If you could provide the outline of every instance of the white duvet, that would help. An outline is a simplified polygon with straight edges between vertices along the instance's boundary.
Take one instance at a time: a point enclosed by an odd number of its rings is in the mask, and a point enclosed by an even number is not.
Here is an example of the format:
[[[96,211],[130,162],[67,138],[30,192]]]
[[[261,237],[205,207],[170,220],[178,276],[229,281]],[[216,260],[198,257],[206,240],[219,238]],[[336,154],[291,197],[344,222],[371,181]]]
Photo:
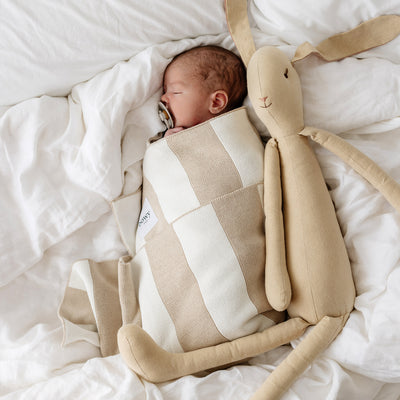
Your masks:
[[[83,341],[61,348],[62,328],[57,313],[72,262],[80,258],[114,259],[126,253],[108,202],[122,194],[135,191],[141,184],[141,164],[146,140],[162,128],[155,109],[161,92],[162,71],[174,55],[195,45],[216,44],[235,49],[226,27],[223,1],[208,0],[200,2],[150,0],[87,1],[5,0],[0,2],[0,325],[0,397],[6,399],[222,399],[248,399],[291,348],[285,346],[254,358],[248,365],[238,366],[202,377],[185,377],[175,381],[154,385],[139,379],[125,366],[120,356],[100,358],[98,348]],[[327,182],[330,188],[351,260],[357,291],[355,309],[341,334],[288,391],[282,399],[327,399],[394,400],[400,397],[400,217],[374,189],[335,156],[315,146]],[[341,61],[327,64],[313,56],[295,65],[302,81],[306,124],[329,130],[341,136],[363,151],[400,182],[400,42],[399,38],[384,46]],[[264,45],[279,46],[290,58],[298,45],[306,40],[316,44],[329,36],[354,27],[363,21],[384,14],[400,14],[400,1],[356,0],[287,1],[255,0],[249,2],[250,19],[257,47]],[[265,134],[254,116],[252,121]]]

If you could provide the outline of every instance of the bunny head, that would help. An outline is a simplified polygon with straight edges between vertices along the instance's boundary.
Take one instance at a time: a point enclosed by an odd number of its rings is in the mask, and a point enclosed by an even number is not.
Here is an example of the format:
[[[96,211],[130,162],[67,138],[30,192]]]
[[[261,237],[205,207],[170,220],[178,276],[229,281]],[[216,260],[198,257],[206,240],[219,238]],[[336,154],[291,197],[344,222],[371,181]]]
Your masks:
[[[248,65],[247,75],[248,83],[248,91],[250,99],[258,116],[263,122],[269,131],[272,137],[279,139],[281,137],[297,134],[304,128],[302,94],[300,80],[298,75],[288,58],[283,52],[276,48],[267,46],[259,49],[252,56]]]

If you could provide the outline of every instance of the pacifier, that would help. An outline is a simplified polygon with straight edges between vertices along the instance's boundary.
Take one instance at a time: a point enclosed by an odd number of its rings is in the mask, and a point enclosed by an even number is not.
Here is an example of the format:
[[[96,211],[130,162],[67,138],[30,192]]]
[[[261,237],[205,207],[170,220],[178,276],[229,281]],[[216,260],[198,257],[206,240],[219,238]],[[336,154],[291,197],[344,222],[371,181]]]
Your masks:
[[[158,114],[160,119],[164,124],[166,127],[166,129],[170,129],[174,127],[174,125],[172,117],[165,105],[161,102],[159,102],[158,105]]]

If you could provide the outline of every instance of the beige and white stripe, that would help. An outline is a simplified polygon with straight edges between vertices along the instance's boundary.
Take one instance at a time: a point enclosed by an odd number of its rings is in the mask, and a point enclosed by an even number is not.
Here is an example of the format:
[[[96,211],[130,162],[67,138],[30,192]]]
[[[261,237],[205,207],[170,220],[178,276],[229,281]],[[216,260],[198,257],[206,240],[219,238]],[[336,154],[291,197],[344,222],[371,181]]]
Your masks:
[[[144,192],[158,218],[157,226],[145,236],[146,244],[145,248],[146,254],[146,259],[142,259],[143,255],[143,248],[138,249],[139,253],[133,261],[134,267],[133,271],[139,268],[141,272],[144,268],[152,269],[152,276],[154,280],[154,286],[158,289],[157,293],[174,323],[178,342],[181,346],[177,346],[175,341],[167,346],[174,349],[174,351],[179,351],[180,347],[186,350],[226,340],[217,329],[207,309],[195,278],[189,267],[181,244],[172,227],[163,217],[162,210],[154,190],[149,181],[145,177],[143,185]],[[139,301],[142,312],[143,327],[147,324],[148,313],[143,311],[142,302],[152,302],[151,298],[157,295],[153,292],[149,297],[139,284],[138,289],[142,295]],[[146,329],[149,333],[154,332],[153,340],[160,334],[156,332],[158,326]],[[191,332],[194,325],[198,328],[195,335]],[[180,300],[186,298],[185,303]],[[175,280],[170,280],[172,275]],[[142,279],[134,279],[138,282]],[[181,297],[177,297],[178,292]],[[159,306],[160,310],[164,307]]]
[[[70,275],[68,285],[65,291],[64,297],[59,309],[59,316],[63,324],[64,330],[63,344],[65,345],[73,342],[77,340],[85,340],[97,346],[100,346],[99,336],[97,332],[97,322],[95,316],[95,309],[93,291],[93,282],[90,271],[89,260],[79,260],[73,264]]]
[[[198,198],[195,194],[185,170],[171,149],[170,149],[166,140],[161,140],[148,147],[143,165],[144,175],[154,188],[162,208],[165,219],[170,223],[183,214],[192,210],[200,205]],[[157,165],[148,166],[148,160],[157,160]]]
[[[140,306],[140,310],[142,317],[142,326],[153,338],[156,342],[164,344],[166,350],[171,351],[183,351],[177,336],[174,324],[161,298],[152,273],[146,250],[143,248],[136,256],[132,263],[132,274],[135,284],[140,283],[136,289]]]
[[[171,136],[168,142],[169,147],[174,153],[180,162],[186,172],[187,176],[200,205],[206,204],[217,197],[233,191],[242,188],[242,182],[237,169],[234,164],[230,155],[226,150],[212,128],[210,124],[206,123],[186,132]]]
[[[248,120],[245,107],[215,119],[210,120],[210,125],[230,156],[233,162],[236,167],[242,181],[244,187],[263,181],[263,157],[264,149],[260,137]],[[242,133],[247,131],[247,135]]]
[[[67,344],[77,340],[85,340],[99,347],[103,356],[115,354],[117,349],[116,333],[122,323],[121,312],[119,302],[117,275],[118,268],[117,261],[113,261],[97,263],[90,260],[79,260],[73,264],[69,281],[58,313],[64,325],[64,343]]]
[[[193,273],[199,286],[207,308],[218,329],[224,337],[230,340],[256,331],[262,327],[267,327],[271,325],[271,321],[258,314],[257,309],[248,294],[246,282],[240,265],[225,232],[219,222],[212,205],[207,205],[189,214],[175,222],[173,226],[182,245],[189,267]]]
[[[251,300],[257,308],[258,313],[264,312],[267,302],[264,286],[265,248],[264,223],[264,216],[262,204],[262,200],[259,196],[258,187],[254,185],[250,187],[216,199],[211,202],[219,222],[225,233],[234,252],[239,264],[246,283],[247,291]],[[241,209],[241,213],[236,211]]]

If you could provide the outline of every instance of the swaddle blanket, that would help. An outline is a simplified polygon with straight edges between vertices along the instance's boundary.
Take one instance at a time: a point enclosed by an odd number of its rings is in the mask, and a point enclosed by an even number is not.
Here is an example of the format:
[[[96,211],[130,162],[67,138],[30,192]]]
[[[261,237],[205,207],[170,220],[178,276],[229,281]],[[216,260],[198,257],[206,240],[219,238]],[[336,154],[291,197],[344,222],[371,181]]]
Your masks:
[[[257,133],[249,122],[245,108],[240,108],[199,125],[155,142],[148,147],[143,164],[142,210],[137,222],[136,239],[136,253],[131,261],[119,261],[119,298],[122,311],[118,310],[124,323],[138,322],[160,346],[170,351],[182,352],[219,343],[266,329],[282,318],[282,314],[273,311],[267,300],[264,287],[265,247],[263,201],[263,145]],[[87,321],[106,323],[104,309],[110,303],[104,302],[105,284],[98,291],[87,283],[88,303],[94,304],[94,316],[101,316]],[[88,280],[87,275],[95,276],[108,268],[104,263],[96,270],[93,263],[87,267],[86,281],[99,281],[98,277]],[[74,312],[69,312],[65,326],[70,332]],[[123,237],[129,229],[123,226],[125,218],[118,218]],[[60,311],[62,315],[68,301],[67,296]],[[115,328],[108,327],[107,334],[113,334]],[[98,327],[98,332],[104,334],[104,327]],[[126,215],[126,205],[122,212]]]
[[[133,278],[136,284],[143,328],[163,347],[171,351],[186,351],[223,342],[267,328],[273,324],[269,311],[273,314],[266,298],[264,284],[265,253],[264,218],[262,203],[263,191],[263,145],[247,118],[246,110],[242,108],[156,142],[149,146],[144,159],[143,170],[143,204],[137,231],[136,244],[137,253],[132,262]]]

